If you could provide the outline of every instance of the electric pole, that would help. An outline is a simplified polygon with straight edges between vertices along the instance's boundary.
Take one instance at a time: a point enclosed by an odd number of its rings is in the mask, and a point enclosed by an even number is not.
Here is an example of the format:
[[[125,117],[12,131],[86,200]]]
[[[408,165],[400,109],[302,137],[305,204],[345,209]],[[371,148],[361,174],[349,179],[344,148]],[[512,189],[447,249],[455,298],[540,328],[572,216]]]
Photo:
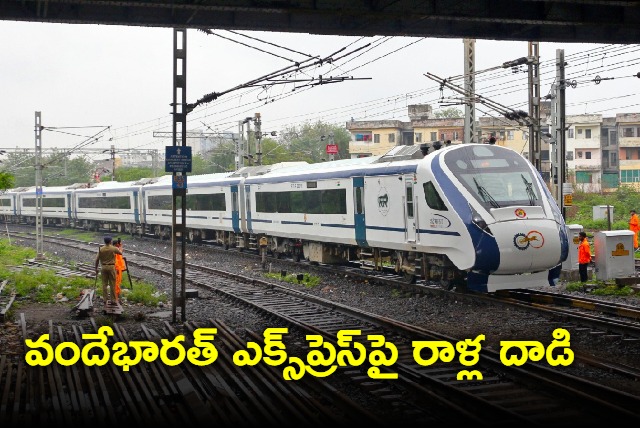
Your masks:
[[[260,113],[255,113],[254,117],[255,127],[256,151],[256,165],[262,165],[262,157],[261,140],[262,136],[261,129],[261,117]]]
[[[247,117],[249,118],[245,118],[244,122],[247,126],[247,130],[246,155],[248,162],[249,166],[253,166],[253,156],[251,153],[251,123],[252,117]]]
[[[41,132],[43,128],[41,124],[41,112],[37,111],[35,113],[35,170],[36,174],[35,178],[36,194],[36,260],[44,260],[43,243],[43,228],[42,209],[43,205],[42,172],[43,167],[41,157],[42,141]]]
[[[556,80],[558,83],[558,92],[556,100],[558,109],[558,126],[556,129],[556,140],[558,144],[558,165],[559,169],[558,184],[559,188],[558,193],[558,205],[562,213],[563,218],[566,218],[566,210],[564,204],[564,186],[566,179],[566,138],[565,95],[566,84],[565,79],[565,62],[563,49],[556,49],[556,59],[557,73]]]
[[[152,153],[151,151],[152,159],[152,166],[153,176],[156,177],[158,176],[158,171],[157,173],[158,165],[158,151],[157,149],[153,149]]]
[[[464,137],[463,142],[465,144],[473,143],[477,142],[475,130],[475,82],[475,39],[464,39],[464,89],[468,96],[465,105]]]
[[[116,166],[115,157],[115,146],[113,145],[111,145],[110,153],[111,157],[112,169],[111,174],[112,180],[110,181],[115,181],[115,164]]]
[[[539,42],[529,42],[528,49],[528,78],[529,100],[529,116],[530,120],[529,133],[529,160],[539,172],[542,172],[541,159],[541,146],[540,123],[540,87],[539,64]]]
[[[329,135],[329,141],[332,146],[335,145],[334,140],[334,135],[332,131]],[[335,155],[332,151],[330,154],[329,152],[329,161],[334,161],[335,159]]]
[[[235,153],[235,170],[238,171],[242,167],[244,167],[244,131],[243,122],[242,120],[238,122],[238,138],[234,139]]]
[[[565,90],[566,86],[565,77],[565,71],[564,50],[556,49],[556,83],[552,85],[553,96],[552,111],[553,141],[551,159],[554,161],[551,169],[551,187],[553,195],[564,217],[566,218],[566,210],[564,204],[564,186],[566,178],[566,143],[565,139],[566,135],[565,100]]]
[[[186,174],[187,168],[183,168],[180,172],[177,168],[172,171],[172,301],[172,321],[176,323],[176,305],[181,306],[181,321],[186,321],[186,205]],[[188,109],[186,96],[187,90],[186,86],[187,80],[186,68],[187,60],[187,34],[186,29],[175,28],[173,44],[174,55],[173,72],[173,145],[172,149],[178,154],[186,148],[187,130],[187,119]],[[177,295],[177,287],[178,275],[180,282],[180,296]],[[179,205],[181,213],[179,223],[177,219],[177,211]],[[180,131],[180,144],[178,144],[178,127]]]

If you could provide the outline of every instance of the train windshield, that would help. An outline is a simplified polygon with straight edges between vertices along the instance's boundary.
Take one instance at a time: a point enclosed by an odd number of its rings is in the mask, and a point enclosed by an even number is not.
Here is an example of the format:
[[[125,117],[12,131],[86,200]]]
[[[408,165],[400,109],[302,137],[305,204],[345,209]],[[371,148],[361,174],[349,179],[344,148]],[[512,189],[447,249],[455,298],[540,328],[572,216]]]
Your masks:
[[[527,160],[515,152],[498,146],[488,145],[469,145],[456,150],[452,150],[445,154],[445,164],[469,191],[488,209],[519,205],[540,206],[542,205],[539,187]]]

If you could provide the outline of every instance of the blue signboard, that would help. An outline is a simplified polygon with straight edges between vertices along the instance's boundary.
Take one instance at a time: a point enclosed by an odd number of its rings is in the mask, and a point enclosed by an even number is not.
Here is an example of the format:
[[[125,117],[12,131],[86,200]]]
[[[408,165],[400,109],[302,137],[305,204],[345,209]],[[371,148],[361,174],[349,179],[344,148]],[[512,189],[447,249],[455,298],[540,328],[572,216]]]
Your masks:
[[[165,157],[165,171],[173,173],[182,173],[191,172],[192,168],[192,161],[191,146],[166,146]]]
[[[172,188],[175,189],[186,189],[187,187],[187,176],[185,175],[174,175],[172,181]]]

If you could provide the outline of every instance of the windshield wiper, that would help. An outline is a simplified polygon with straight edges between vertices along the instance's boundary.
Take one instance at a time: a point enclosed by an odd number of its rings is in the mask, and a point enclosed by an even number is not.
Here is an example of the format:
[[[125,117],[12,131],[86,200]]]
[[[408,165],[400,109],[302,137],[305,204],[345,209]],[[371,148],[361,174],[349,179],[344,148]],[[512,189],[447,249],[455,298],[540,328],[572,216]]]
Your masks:
[[[484,203],[485,202],[489,202],[493,208],[500,208],[500,206],[497,202],[489,193],[484,187],[477,182],[476,178],[472,178],[476,186],[478,192]]]
[[[527,193],[531,207],[532,206],[534,205],[537,198],[533,189],[532,183],[527,180],[522,173],[521,176],[525,184]]]

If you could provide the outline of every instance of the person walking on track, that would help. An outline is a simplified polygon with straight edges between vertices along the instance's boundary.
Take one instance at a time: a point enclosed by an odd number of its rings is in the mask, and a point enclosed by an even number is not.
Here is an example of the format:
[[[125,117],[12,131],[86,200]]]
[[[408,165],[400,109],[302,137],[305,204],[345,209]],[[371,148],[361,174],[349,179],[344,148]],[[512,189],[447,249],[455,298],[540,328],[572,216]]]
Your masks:
[[[120,250],[122,254],[115,254],[115,265],[114,265],[116,273],[115,284],[115,296],[118,302],[120,301],[121,286],[123,273],[126,268],[122,253],[123,251],[122,240],[118,237],[114,242],[114,246]]]
[[[95,259],[95,263],[96,275],[98,275],[98,266],[101,265],[101,274],[103,293],[103,298],[106,304],[116,304],[115,286],[116,274],[115,265],[117,253],[118,254],[122,255],[122,252],[116,247],[112,245],[112,238],[109,236],[105,236],[104,241],[105,245],[101,246]]]
[[[634,236],[633,243],[634,249],[636,252],[639,248],[638,241],[638,233],[640,230],[640,220],[635,210],[631,210],[630,213],[629,228],[633,233],[634,231]]]

